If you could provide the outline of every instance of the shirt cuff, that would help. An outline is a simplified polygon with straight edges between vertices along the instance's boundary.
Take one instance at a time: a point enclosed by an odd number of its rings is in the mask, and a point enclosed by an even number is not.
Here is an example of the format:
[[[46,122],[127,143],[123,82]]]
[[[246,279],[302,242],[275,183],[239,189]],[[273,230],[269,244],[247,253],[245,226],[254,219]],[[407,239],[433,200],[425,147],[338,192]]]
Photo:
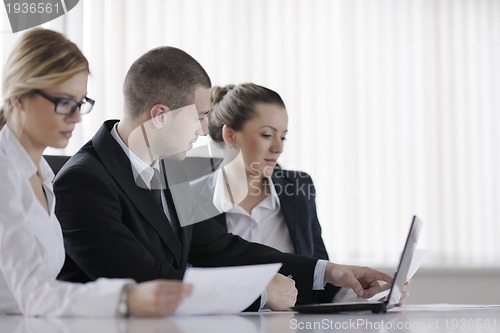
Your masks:
[[[267,293],[265,289],[261,295],[260,304],[259,310],[261,310],[265,309],[266,301],[267,303]]]
[[[313,281],[313,290],[324,290],[325,283],[324,278],[327,265],[328,261],[319,259],[316,264],[314,272]]]

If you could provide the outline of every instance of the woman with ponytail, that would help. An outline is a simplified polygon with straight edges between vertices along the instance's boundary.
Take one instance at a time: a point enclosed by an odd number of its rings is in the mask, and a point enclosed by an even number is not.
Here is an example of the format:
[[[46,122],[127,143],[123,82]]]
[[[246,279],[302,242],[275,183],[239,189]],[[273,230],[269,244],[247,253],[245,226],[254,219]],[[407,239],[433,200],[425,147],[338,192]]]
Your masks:
[[[213,204],[218,212],[224,213],[224,219],[218,219],[224,226],[228,232],[239,236],[251,242],[261,243],[281,251],[321,259],[330,260],[321,233],[321,228],[317,215],[315,199],[316,191],[311,177],[305,172],[282,169],[277,160],[283,152],[288,128],[288,117],[285,105],[279,94],[268,88],[251,83],[212,88],[211,102],[212,106],[209,118],[209,133],[212,140],[223,146],[224,156],[223,166],[219,171],[204,179],[194,183],[195,192],[212,192]],[[331,302],[333,298],[345,300],[356,296],[347,289],[338,292],[340,288],[327,283],[324,290],[315,291],[316,302]],[[407,295],[408,286],[406,286],[400,302],[404,302]]]

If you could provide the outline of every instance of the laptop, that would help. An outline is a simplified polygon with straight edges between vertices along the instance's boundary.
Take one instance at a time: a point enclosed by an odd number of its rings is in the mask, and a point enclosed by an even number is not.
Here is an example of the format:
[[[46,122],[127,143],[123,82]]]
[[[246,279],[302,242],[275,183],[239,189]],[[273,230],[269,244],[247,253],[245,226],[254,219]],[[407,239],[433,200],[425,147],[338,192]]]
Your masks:
[[[343,312],[370,311],[374,313],[383,313],[397,304],[401,295],[415,250],[419,237],[422,225],[422,221],[417,216],[413,216],[410,228],[397,270],[394,277],[393,283],[388,296],[385,301],[355,302],[323,303],[292,306],[292,310],[302,313],[336,313]]]

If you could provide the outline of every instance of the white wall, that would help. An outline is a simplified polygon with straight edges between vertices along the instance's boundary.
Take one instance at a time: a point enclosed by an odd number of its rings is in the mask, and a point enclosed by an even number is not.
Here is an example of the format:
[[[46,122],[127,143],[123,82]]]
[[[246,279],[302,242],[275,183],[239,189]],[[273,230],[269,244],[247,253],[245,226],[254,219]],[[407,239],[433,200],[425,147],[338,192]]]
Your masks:
[[[476,270],[450,269],[443,270],[435,269],[423,269],[418,271],[412,280],[408,304],[450,303],[477,304],[500,304],[500,270],[496,269],[474,269]]]
[[[499,224],[500,180],[500,1],[491,0],[109,0],[83,0],[72,11],[47,25],[64,32],[81,47],[90,61],[93,73],[89,86],[89,96],[96,99],[96,106],[75,132],[67,152],[72,153],[93,135],[103,120],[121,116],[121,86],[124,74],[134,59],[151,48],[161,45],[177,46],[192,54],[208,71],[215,85],[253,81],[279,91],[287,105],[290,121],[285,152],[280,160],[283,166],[309,172],[316,183],[318,213],[328,251],[336,261],[370,265],[389,265],[396,260],[412,215],[417,213],[423,220],[422,243],[432,250],[428,263],[434,267],[500,267]],[[8,48],[13,37],[0,35],[2,47]],[[3,49],[0,56],[3,63],[8,50]]]

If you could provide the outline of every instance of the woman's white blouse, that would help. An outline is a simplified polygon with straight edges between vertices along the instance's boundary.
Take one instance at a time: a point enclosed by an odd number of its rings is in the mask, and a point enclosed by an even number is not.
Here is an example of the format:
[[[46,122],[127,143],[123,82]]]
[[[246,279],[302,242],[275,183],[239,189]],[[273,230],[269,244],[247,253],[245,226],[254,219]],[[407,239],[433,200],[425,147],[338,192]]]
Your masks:
[[[38,169],[9,127],[5,125],[0,132],[0,313],[14,314],[19,313],[30,316],[114,316],[119,302],[119,295],[124,285],[132,282],[131,280],[117,279],[99,279],[95,282],[84,284],[57,281],[56,278],[64,263],[65,255],[61,227],[54,213],[55,201],[52,185],[54,175],[46,161],[42,158]],[[42,180],[49,207],[49,212],[40,204],[31,187],[29,180],[37,171]]]
[[[280,201],[272,180],[269,176],[267,180],[271,193],[255,206],[250,213],[238,205],[234,205],[228,198],[226,186],[220,169],[210,176],[215,177],[213,201],[215,207],[221,212],[225,212],[228,232],[238,236],[250,242],[260,243],[287,253],[294,253],[293,245],[285,218],[280,206]]]

